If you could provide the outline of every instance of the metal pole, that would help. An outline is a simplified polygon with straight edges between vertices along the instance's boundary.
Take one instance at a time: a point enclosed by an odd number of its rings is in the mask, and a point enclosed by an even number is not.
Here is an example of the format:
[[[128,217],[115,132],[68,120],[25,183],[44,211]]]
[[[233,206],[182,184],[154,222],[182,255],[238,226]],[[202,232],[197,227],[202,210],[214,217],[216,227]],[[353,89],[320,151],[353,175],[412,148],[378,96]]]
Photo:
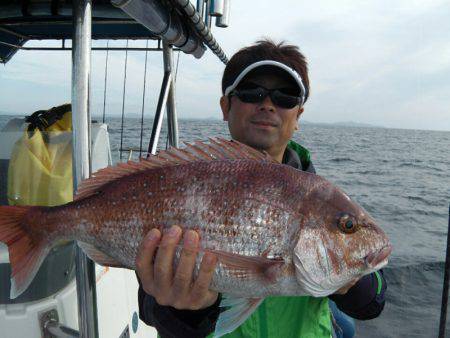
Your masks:
[[[203,20],[204,11],[205,1],[203,0],[197,0],[197,7],[196,9],[200,16],[201,20]]]
[[[78,338],[80,337],[79,332],[63,325],[57,321],[55,320],[50,320],[44,324],[44,333],[52,337],[63,338]]]
[[[206,7],[204,19],[205,25],[206,26],[209,28],[211,27],[211,18],[210,14],[211,2],[213,0],[206,0]]]
[[[73,4],[73,39],[72,62],[72,114],[73,136],[73,165],[74,189],[84,179],[89,177],[91,168],[90,161],[90,104],[89,100],[90,88],[92,8],[91,0],[75,0]],[[81,337],[90,338],[98,337],[96,298],[95,265],[78,247],[76,261],[76,276],[79,318],[79,329]]]
[[[447,238],[446,257],[444,273],[443,291],[442,296],[441,310],[439,330],[439,338],[444,338],[445,336],[446,323],[447,313],[447,308],[449,289],[449,285],[450,263],[450,204],[449,206],[449,216],[448,225]]]
[[[143,82],[143,96],[142,101],[141,120],[140,143],[139,152],[139,158],[143,157],[142,156],[143,132],[144,134],[144,114],[145,108],[144,110],[145,105],[146,85],[147,70],[148,52],[146,52],[145,55],[144,77]],[[146,46],[147,48],[148,46],[148,41],[147,39]]]
[[[169,86],[169,90],[167,102],[167,107],[168,137],[170,146],[178,147],[178,132],[177,115],[175,103],[175,77],[172,76]],[[172,46],[163,41],[163,56],[164,68],[165,72],[170,72],[172,75],[174,70],[173,61],[173,51]]]
[[[106,102],[107,83],[108,67],[109,49],[108,51],[109,43],[109,39],[107,42],[107,46],[105,66],[105,70],[104,85],[104,95],[103,110],[102,123],[105,123]]]
[[[157,145],[161,129],[163,117],[163,112],[162,114],[163,109],[166,105],[168,95],[172,76],[170,72],[165,72],[164,75],[161,89],[158,101],[157,108],[154,119],[152,131],[148,149],[148,154],[156,154]]]

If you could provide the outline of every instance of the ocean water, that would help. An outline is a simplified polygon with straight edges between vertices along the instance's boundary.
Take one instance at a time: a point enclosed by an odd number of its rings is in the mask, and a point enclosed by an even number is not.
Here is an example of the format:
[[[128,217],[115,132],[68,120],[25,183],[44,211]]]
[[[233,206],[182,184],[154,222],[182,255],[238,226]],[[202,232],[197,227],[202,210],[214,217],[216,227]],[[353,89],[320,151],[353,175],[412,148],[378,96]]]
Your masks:
[[[294,139],[312,152],[312,159],[318,174],[338,185],[369,212],[389,235],[394,248],[389,265],[384,270],[388,283],[387,302],[384,310],[379,318],[367,322],[357,321],[357,337],[436,337],[438,332],[446,243],[448,212],[450,200],[450,132],[351,127],[313,124],[302,124]],[[139,118],[125,118],[122,132],[121,119],[108,117],[106,121],[109,127],[111,147],[114,161],[120,161],[120,149],[124,149],[121,160],[130,158],[137,159],[141,143],[141,124]],[[229,139],[226,123],[218,120],[179,120],[180,143],[220,136]],[[147,118],[143,123],[142,151],[146,151],[153,121]],[[159,141],[160,148],[165,148],[167,143],[166,122],[164,121]],[[0,116],[0,129],[8,118]],[[450,324],[446,330],[450,336]]]
[[[450,198],[450,132],[352,127],[312,124],[301,125],[294,139],[312,152],[312,159],[318,174],[338,185],[367,210],[379,223],[389,236],[394,248],[389,265],[384,270],[388,285],[386,306],[379,318],[368,321],[357,321],[357,337],[436,337],[438,332],[445,256],[448,213]],[[202,140],[218,136],[229,138],[226,122],[215,120],[180,120],[179,125],[180,143],[184,141]],[[122,149],[139,149],[141,124],[139,119],[128,119],[124,121]],[[110,127],[113,156],[117,161],[120,147],[121,119],[113,118],[106,121]],[[144,135],[143,149],[147,149],[152,120],[145,120],[144,127],[147,131]],[[166,124],[164,121],[158,145],[165,149],[167,143]],[[132,158],[137,158],[139,152],[135,152]],[[129,156],[128,150],[122,159]],[[447,330],[450,337],[450,323]]]

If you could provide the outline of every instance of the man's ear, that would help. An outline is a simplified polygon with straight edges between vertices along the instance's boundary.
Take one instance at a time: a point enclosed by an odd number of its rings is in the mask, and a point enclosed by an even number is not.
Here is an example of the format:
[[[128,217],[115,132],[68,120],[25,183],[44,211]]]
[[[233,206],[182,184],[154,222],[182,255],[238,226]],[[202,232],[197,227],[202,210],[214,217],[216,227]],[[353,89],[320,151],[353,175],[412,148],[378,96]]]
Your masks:
[[[230,105],[230,100],[228,97],[224,96],[223,95],[220,99],[220,104],[223,115],[223,119],[224,121],[228,121],[228,116]]]
[[[299,128],[298,124],[299,118],[303,112],[304,110],[304,109],[302,106],[300,109],[299,107],[299,111],[298,109],[296,120],[297,118],[297,123],[295,129],[296,130],[300,129]]]

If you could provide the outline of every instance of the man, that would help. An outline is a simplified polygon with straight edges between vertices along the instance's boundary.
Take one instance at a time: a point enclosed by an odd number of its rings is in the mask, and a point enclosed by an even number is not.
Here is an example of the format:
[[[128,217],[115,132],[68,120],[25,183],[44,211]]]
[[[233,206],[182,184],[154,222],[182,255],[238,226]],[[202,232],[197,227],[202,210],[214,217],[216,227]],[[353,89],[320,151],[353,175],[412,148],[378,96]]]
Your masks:
[[[232,138],[260,150],[264,150],[277,161],[305,171],[315,172],[307,150],[289,140],[298,126],[298,119],[304,110],[303,106],[309,95],[309,80],[305,58],[295,46],[274,43],[264,40],[237,52],[228,63],[223,74],[220,104],[224,119],[228,124]],[[208,289],[217,260],[213,255],[205,254],[197,278],[191,281],[196,258],[195,252],[199,239],[195,231],[188,231],[183,235],[180,227],[173,226],[168,233],[163,235],[154,228],[143,241],[136,260],[137,272],[140,282],[139,298],[140,318],[148,324],[154,326],[162,337],[203,337],[213,332],[219,313],[220,295]],[[330,313],[327,298],[299,297],[268,297],[252,316],[229,336],[234,337],[331,337]],[[384,305],[384,291],[387,286],[381,273],[373,273],[349,284],[330,297],[342,311],[357,319],[369,319],[378,316]],[[173,272],[173,263],[176,247],[183,236],[184,242],[178,266]]]

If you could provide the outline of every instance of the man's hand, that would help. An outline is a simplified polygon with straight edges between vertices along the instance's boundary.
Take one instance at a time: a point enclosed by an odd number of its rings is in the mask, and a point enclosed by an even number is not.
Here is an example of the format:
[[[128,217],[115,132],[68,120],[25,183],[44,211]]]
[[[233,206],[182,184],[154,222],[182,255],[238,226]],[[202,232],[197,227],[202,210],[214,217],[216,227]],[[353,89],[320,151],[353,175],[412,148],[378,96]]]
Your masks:
[[[136,259],[136,271],[141,281],[144,291],[154,297],[159,305],[171,306],[177,309],[194,310],[205,308],[214,304],[219,294],[208,289],[212,279],[216,263],[216,256],[207,252],[203,257],[197,278],[193,281],[193,273],[196,261],[199,236],[194,230],[185,231],[184,243],[179,262],[174,272],[173,263],[176,250],[182,236],[182,229],[177,226],[172,226],[168,232],[161,236],[161,232],[157,229],[152,229],[141,242]]]

